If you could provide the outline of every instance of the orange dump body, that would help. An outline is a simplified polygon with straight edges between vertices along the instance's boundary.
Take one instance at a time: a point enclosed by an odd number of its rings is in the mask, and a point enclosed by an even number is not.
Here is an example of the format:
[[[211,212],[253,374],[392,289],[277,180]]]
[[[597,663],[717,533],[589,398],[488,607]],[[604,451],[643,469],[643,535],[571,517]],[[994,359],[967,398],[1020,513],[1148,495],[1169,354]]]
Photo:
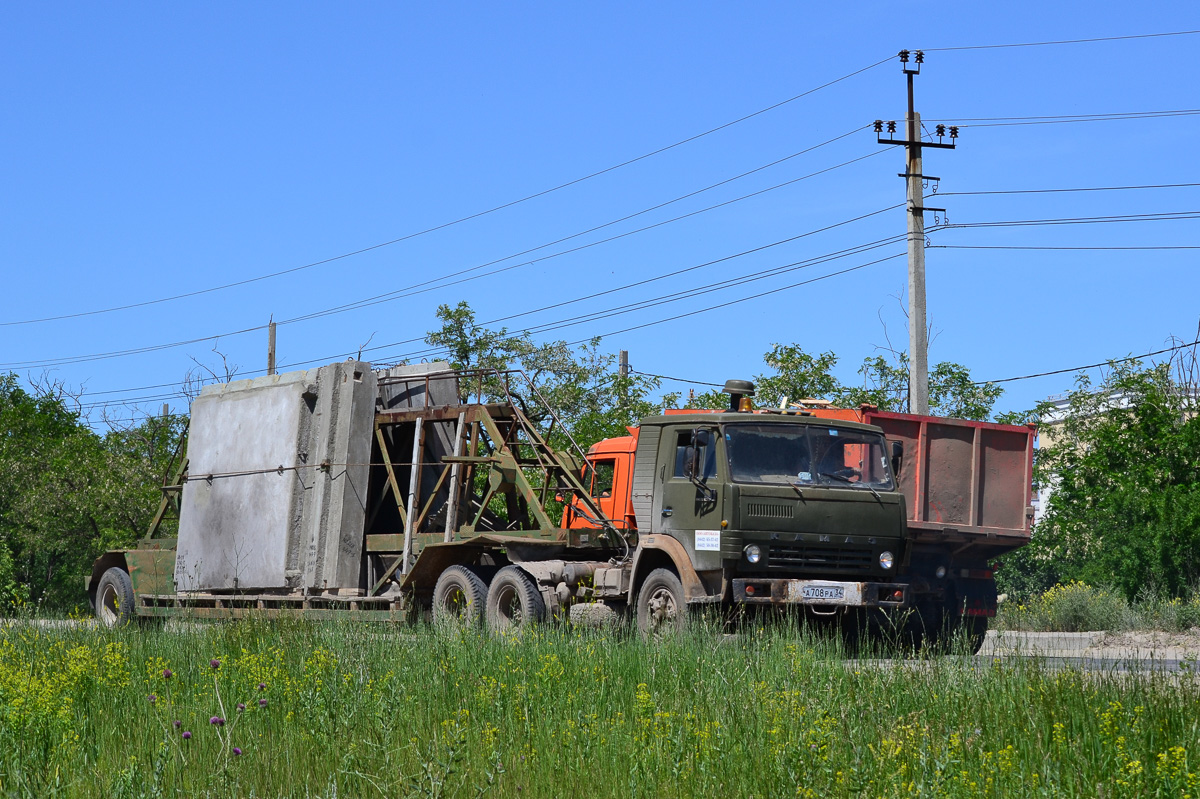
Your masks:
[[[899,478],[901,492],[905,495],[909,518],[908,526],[913,538],[934,537],[943,541],[948,534],[971,540],[982,538],[998,543],[1022,544],[1028,541],[1032,519],[1031,494],[1035,425],[1022,426],[881,411],[867,404],[858,409],[811,408],[814,417],[862,422],[880,427],[889,441],[900,441],[905,449]]]
[[[636,523],[631,497],[634,459],[638,438],[638,428],[627,428],[631,435],[602,440],[591,447],[587,453],[588,469],[585,475],[594,498],[603,513],[620,527],[631,530],[636,529]],[[566,529],[596,529],[599,525],[588,520],[586,511],[574,501],[563,513],[562,527]]]

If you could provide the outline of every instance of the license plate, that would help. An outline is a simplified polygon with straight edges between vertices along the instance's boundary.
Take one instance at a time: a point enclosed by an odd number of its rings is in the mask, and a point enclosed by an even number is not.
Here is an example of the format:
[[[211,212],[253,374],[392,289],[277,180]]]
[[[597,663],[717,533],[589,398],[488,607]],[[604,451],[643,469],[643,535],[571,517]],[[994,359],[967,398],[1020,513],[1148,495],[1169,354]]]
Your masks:
[[[804,599],[827,600],[843,600],[845,597],[845,590],[844,586],[813,585],[804,585],[801,590],[801,597]]]

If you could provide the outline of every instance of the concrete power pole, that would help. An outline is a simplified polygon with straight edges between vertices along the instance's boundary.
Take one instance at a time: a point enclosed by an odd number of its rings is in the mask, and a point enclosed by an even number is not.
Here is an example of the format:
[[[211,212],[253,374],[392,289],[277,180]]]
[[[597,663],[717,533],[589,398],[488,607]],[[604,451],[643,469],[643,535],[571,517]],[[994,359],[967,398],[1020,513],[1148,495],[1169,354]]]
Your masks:
[[[879,143],[904,146],[906,151],[906,171],[899,176],[905,178],[907,203],[909,366],[909,413],[928,415],[928,349],[926,312],[924,211],[945,211],[945,209],[923,206],[925,183],[939,178],[923,175],[922,149],[926,147],[953,149],[958,135],[957,125],[949,127],[951,142],[943,142],[947,126],[937,125],[938,141],[923,142],[920,116],[914,109],[914,79],[924,61],[924,51],[916,50],[913,68],[909,67],[910,51],[901,50],[899,56],[907,82],[907,107],[905,139],[895,140],[896,125],[894,121],[887,122],[888,139],[882,137],[884,122],[876,119],[874,126]]]
[[[269,321],[268,330],[268,344],[267,367],[267,375],[276,375],[276,324],[273,319]]]
[[[618,376],[623,380],[629,377],[629,370],[628,351],[624,350],[619,350],[619,365]],[[627,386],[621,384],[621,400],[623,404],[627,403]]]

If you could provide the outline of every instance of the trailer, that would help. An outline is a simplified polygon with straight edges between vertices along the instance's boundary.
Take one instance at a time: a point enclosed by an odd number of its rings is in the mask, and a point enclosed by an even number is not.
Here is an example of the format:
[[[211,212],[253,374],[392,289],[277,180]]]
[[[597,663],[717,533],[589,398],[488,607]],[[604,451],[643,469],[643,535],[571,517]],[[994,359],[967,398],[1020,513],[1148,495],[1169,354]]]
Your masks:
[[[643,419],[626,437],[599,442],[586,453],[569,437],[565,453],[546,442],[554,429],[567,433],[551,410],[546,431],[530,419],[529,406],[550,407],[520,372],[462,372],[437,363],[375,371],[369,363],[349,361],[312,370],[206,388],[194,404],[188,438],[149,535],[135,549],[108,552],[96,561],[87,585],[98,618],[113,626],[136,618],[282,616],[400,620],[419,615],[500,632],[560,618],[593,625],[631,619],[648,635],[679,629],[695,609],[789,608],[828,618],[917,619],[918,627],[942,631],[965,622],[977,638],[996,602],[989,558],[1026,542],[1032,429],[859,410],[752,412],[753,384],[729,380],[730,409],[720,413],[672,412]],[[171,516],[179,517],[177,537],[164,537]]]

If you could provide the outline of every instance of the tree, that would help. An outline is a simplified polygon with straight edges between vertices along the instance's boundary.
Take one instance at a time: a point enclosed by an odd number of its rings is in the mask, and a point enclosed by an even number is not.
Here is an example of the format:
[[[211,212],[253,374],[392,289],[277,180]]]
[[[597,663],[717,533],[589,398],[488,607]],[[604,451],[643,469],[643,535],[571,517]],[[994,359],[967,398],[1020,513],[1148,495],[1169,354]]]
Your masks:
[[[162,472],[183,427],[179,418],[151,418],[139,425],[98,434],[70,409],[62,392],[51,385],[24,389],[13,374],[0,377],[0,603],[26,599],[61,609],[83,602],[82,577],[93,559],[105,549],[128,546],[145,531],[158,503]]]
[[[880,355],[865,358],[859,370],[864,380],[860,386],[845,385],[832,373],[839,359],[833,352],[826,352],[816,356],[806,353],[797,345],[775,345],[764,356],[764,361],[775,373],[756,377],[758,403],[763,406],[776,407],[786,399],[794,401],[806,398],[826,399],[839,406],[853,408],[863,404],[874,405],[882,410],[903,412],[908,410],[908,361],[906,353],[897,352],[893,362]],[[1003,390],[993,383],[974,383],[966,366],[951,362],[943,362],[936,365],[930,374],[929,398],[931,415],[980,420],[987,419]]]
[[[1200,423],[1195,350],[1179,352],[1172,362],[1146,367],[1133,363],[1112,364],[1097,386],[1080,374],[1063,410],[1044,428],[1035,471],[1039,482],[1053,487],[1046,513],[1034,530],[1033,542],[1020,561],[1035,588],[1074,578],[1095,584],[1114,584],[1131,599],[1143,590],[1181,597],[1200,582]],[[1044,416],[1053,408],[1046,402],[1041,409]]]
[[[775,344],[763,357],[764,363],[774,371],[774,375],[760,375],[756,377],[756,399],[761,406],[778,407],[786,401],[796,401],[807,398],[831,398],[841,393],[843,388],[831,371],[838,361],[838,356],[831,352],[826,352],[816,356],[810,355],[797,345]]]
[[[496,376],[484,376],[476,385],[485,401],[503,401],[512,397],[555,447],[569,450],[572,439],[584,449],[602,438],[625,435],[627,426],[662,407],[649,399],[659,386],[659,379],[637,375],[619,377],[615,355],[601,351],[598,337],[574,349],[563,341],[535,344],[528,333],[511,334],[504,328],[492,330],[477,324],[473,309],[464,301],[453,307],[441,305],[436,312],[442,326],[426,335],[427,344],[450,348],[450,363],[454,368],[490,372],[517,370],[523,373],[506,380]]]

